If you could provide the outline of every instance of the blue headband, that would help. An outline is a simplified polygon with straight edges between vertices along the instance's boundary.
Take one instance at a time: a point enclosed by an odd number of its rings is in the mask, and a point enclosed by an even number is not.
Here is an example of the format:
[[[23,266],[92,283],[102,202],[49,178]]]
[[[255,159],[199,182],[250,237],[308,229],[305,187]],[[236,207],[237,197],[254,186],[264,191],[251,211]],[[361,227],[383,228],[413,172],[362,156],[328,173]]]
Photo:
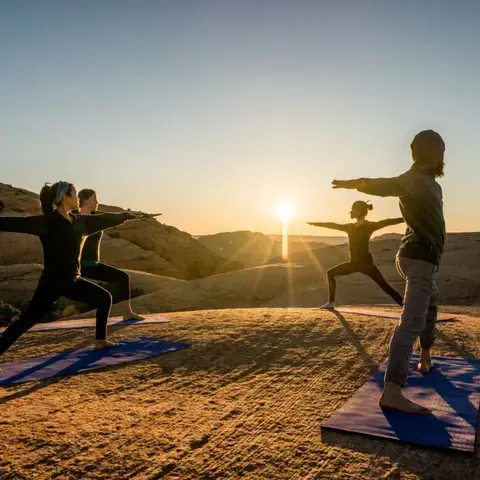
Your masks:
[[[59,181],[57,187],[56,195],[54,199],[53,204],[56,206],[58,206],[65,195],[67,194],[71,184],[67,182],[61,181]]]

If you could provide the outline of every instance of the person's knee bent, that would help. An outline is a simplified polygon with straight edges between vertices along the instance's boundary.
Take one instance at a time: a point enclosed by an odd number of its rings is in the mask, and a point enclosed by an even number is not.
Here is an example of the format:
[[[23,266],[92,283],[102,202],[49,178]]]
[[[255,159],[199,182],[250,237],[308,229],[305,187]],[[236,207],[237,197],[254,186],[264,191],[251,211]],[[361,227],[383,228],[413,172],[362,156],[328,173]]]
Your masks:
[[[124,285],[130,285],[130,277],[128,273],[120,269],[118,277],[118,281],[122,283]]]
[[[19,325],[23,325],[27,330],[34,326],[37,323],[44,317],[44,313],[37,312],[35,308],[30,308],[30,306],[25,309],[11,325],[15,324]]]
[[[121,286],[123,288],[125,288],[125,286],[130,284],[130,278],[128,274],[128,273],[123,270],[118,269],[114,269],[110,274],[110,282],[114,283]]]

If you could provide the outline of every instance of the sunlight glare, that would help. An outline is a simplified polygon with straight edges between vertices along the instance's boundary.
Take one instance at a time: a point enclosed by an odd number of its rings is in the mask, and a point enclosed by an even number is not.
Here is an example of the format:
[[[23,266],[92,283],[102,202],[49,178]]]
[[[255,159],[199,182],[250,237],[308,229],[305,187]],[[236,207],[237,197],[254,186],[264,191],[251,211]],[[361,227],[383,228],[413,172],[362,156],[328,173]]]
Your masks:
[[[279,219],[283,222],[287,222],[293,217],[294,213],[294,208],[292,202],[285,200],[279,203],[277,210],[277,215]]]
[[[289,255],[288,250],[289,241],[288,238],[288,227],[289,221],[293,218],[294,214],[294,208],[292,202],[285,200],[279,203],[277,210],[277,217],[281,220],[282,224],[282,257],[285,262],[288,262]]]

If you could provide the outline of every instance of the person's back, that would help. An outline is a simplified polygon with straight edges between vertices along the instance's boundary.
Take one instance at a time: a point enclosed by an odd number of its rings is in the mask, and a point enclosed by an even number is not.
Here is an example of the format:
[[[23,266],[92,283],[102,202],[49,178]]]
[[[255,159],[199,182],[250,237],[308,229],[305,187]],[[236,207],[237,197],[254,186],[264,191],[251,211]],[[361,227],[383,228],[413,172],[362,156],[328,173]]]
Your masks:
[[[349,239],[349,246],[350,260],[355,263],[363,264],[368,263],[372,263],[373,259],[370,252],[369,247],[370,238],[375,230],[375,224],[366,220],[364,222],[358,225],[352,224],[347,232]]]

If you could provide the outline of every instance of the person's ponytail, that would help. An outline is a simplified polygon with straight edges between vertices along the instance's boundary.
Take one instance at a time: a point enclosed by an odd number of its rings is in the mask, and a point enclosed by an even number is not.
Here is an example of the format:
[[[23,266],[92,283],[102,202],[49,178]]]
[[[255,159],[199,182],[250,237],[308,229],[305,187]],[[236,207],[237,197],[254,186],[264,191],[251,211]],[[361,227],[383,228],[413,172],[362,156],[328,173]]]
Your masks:
[[[40,194],[40,198],[41,206],[43,213],[46,217],[50,217],[54,212],[54,207],[53,203],[55,198],[56,192],[56,185],[50,186],[49,184],[45,184],[43,188],[41,189]]]
[[[352,206],[352,209],[356,211],[362,216],[365,216],[369,213],[367,212],[373,210],[373,205],[368,202],[363,201],[359,200],[359,201],[354,202]]]

